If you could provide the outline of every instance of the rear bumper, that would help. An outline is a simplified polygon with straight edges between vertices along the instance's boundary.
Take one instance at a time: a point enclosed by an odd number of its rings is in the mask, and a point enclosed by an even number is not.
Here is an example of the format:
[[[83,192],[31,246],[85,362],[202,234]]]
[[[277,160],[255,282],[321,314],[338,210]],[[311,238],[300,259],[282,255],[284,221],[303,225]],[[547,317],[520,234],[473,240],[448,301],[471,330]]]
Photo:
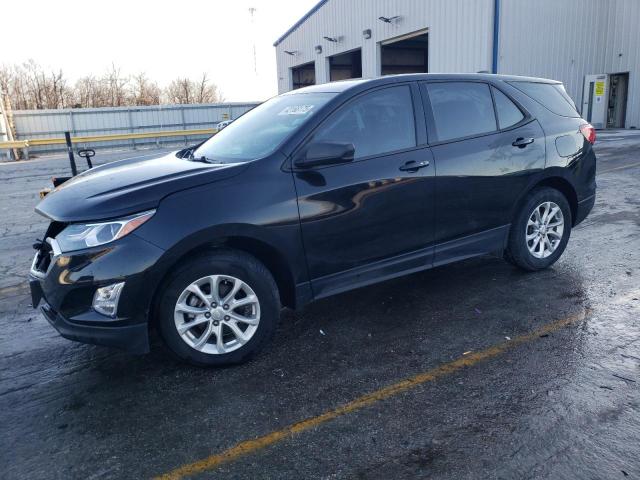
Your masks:
[[[576,217],[574,221],[574,226],[582,222],[588,215],[591,211],[595,203],[596,195],[594,194],[579,202],[578,203],[576,214]]]
[[[70,340],[91,344],[121,348],[131,353],[138,354],[149,352],[148,327],[146,323],[132,325],[116,326],[99,326],[95,325],[74,323],[53,310],[48,304],[44,304],[41,308],[42,313],[52,326],[59,332],[61,336]]]

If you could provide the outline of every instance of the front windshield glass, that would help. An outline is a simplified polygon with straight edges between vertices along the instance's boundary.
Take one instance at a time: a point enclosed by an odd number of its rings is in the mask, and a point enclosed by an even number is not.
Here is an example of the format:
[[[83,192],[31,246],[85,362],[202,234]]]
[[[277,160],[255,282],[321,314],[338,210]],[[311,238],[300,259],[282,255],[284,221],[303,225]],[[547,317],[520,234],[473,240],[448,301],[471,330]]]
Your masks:
[[[275,97],[263,103],[240,117],[204,143],[193,152],[193,159],[203,159],[215,163],[245,162],[266,156],[274,152],[277,147],[335,95],[335,93],[301,93]]]

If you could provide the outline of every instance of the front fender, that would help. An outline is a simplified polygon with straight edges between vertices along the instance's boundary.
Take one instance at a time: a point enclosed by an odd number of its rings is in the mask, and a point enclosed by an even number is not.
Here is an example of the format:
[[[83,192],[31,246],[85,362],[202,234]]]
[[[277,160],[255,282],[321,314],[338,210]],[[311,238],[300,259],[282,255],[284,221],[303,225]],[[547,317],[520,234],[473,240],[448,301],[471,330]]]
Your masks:
[[[308,282],[308,275],[301,235],[296,194],[291,173],[280,170],[282,158],[273,158],[254,162],[239,176],[171,194],[162,200],[153,218],[136,230],[136,234],[159,247],[166,252],[156,267],[160,277],[164,276],[178,260],[193,251],[217,244],[227,244],[228,239],[243,239],[268,246],[268,251],[273,252],[285,262],[290,272],[292,284],[296,285]],[[262,263],[269,264],[269,257]]]

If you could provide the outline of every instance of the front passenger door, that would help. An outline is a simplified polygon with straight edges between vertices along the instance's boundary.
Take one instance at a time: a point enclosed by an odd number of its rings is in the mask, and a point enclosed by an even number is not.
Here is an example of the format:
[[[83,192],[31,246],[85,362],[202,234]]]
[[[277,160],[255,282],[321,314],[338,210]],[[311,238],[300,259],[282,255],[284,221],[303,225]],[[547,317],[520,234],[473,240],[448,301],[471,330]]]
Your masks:
[[[411,269],[421,269],[431,262],[433,241],[434,175],[431,153],[426,143],[426,131],[423,112],[417,85],[408,83],[378,89],[361,94],[337,109],[317,128],[307,145],[316,142],[352,143],[356,147],[353,162],[307,169],[293,168],[298,198],[302,234],[312,286],[316,298],[389,277]],[[407,168],[418,165],[422,168]]]

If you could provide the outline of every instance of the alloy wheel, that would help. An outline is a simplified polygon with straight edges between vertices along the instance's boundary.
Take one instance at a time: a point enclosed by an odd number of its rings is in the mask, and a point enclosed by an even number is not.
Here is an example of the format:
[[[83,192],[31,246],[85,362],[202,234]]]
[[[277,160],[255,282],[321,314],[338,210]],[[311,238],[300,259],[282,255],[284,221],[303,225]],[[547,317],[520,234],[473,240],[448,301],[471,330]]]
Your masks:
[[[194,349],[207,354],[224,354],[239,349],[251,339],[257,330],[260,320],[260,305],[257,295],[247,283],[235,277],[226,275],[212,275],[198,279],[185,288],[178,298],[174,310],[175,327],[182,340]]]
[[[528,250],[535,258],[545,258],[553,254],[562,240],[564,229],[564,217],[561,208],[554,202],[547,201],[537,206],[531,214],[527,222],[525,234],[525,238]]]

